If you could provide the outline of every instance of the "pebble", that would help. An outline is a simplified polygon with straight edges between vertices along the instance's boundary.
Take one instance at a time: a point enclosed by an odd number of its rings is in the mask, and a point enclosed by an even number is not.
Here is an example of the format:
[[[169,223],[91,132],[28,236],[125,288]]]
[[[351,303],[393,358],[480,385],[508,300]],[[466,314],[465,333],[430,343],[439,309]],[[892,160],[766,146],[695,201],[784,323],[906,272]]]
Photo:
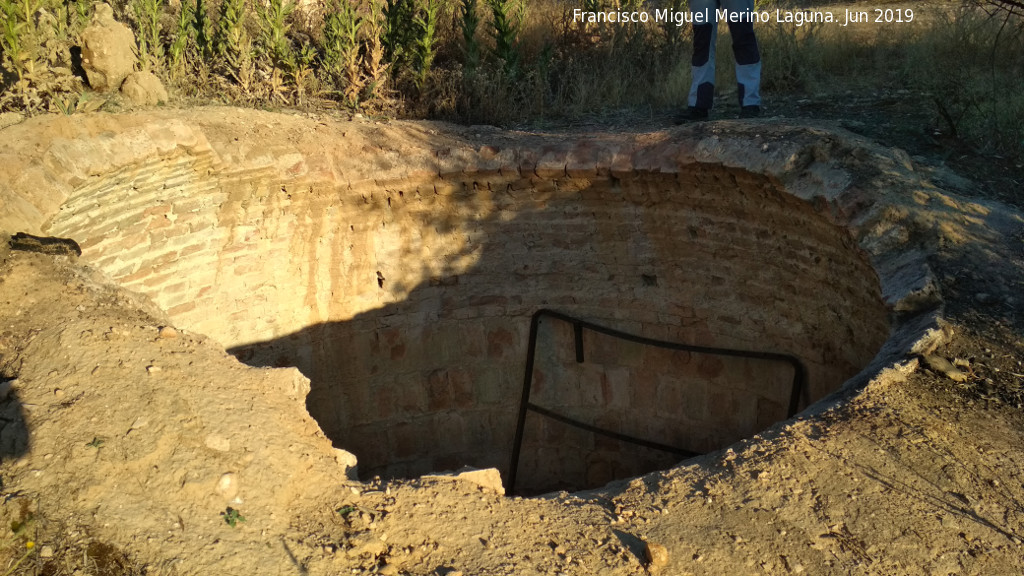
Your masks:
[[[238,482],[237,475],[233,473],[224,473],[218,481],[216,491],[223,497],[229,500],[233,499],[237,496],[239,487]]]
[[[151,374],[162,371],[160,367],[155,365],[151,365],[146,367],[147,372]]]
[[[45,545],[40,548],[39,554],[40,558],[49,558],[53,557],[54,553],[53,546]]]
[[[168,326],[163,326],[158,329],[158,337],[162,339],[174,339],[178,337],[178,333],[176,329],[172,327]]]

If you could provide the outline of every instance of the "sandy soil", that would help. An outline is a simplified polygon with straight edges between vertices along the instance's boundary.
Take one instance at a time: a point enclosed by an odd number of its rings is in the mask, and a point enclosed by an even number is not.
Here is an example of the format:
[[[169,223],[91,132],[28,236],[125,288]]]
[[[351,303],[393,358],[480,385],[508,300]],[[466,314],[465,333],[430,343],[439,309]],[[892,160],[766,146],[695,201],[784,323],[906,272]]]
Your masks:
[[[744,442],[665,471],[590,492],[529,499],[505,497],[487,486],[443,478],[364,484],[346,478],[343,453],[333,449],[303,408],[304,380],[292,369],[253,369],[240,364],[211,339],[183,330],[170,330],[162,312],[138,296],[122,291],[71,257],[0,250],[0,362],[5,390],[0,437],[3,535],[0,544],[13,565],[31,539],[36,546],[19,569],[44,574],[413,574],[418,575],[645,574],[1019,574],[1024,572],[1024,421],[1021,416],[1024,348],[1017,297],[1022,284],[1022,216],[1012,208],[986,199],[985,241],[936,226],[921,237],[940,244],[929,261],[945,299],[949,325],[932,352],[958,366],[958,372],[929,368],[912,356],[877,375],[858,395]],[[923,216],[932,208],[973,213],[972,183],[935,168],[930,176],[947,190],[918,198]],[[227,521],[231,507],[244,515],[233,528]]]

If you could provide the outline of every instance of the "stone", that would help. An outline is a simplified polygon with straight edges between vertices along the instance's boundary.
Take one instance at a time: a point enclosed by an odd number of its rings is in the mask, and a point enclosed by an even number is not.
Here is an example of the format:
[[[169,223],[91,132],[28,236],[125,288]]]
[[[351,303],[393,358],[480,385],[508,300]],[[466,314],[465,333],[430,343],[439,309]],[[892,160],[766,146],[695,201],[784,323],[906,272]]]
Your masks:
[[[216,492],[228,501],[235,499],[238,494],[239,486],[237,475],[234,473],[224,473],[218,481],[216,488]]]
[[[158,337],[162,339],[174,339],[178,337],[178,333],[176,329],[172,327],[168,326],[161,326],[158,331]]]
[[[342,449],[334,448],[334,456],[336,463],[344,468],[346,477],[352,480],[358,480],[358,461],[356,456],[350,452]],[[358,494],[358,490],[354,491]]]
[[[479,469],[464,468],[455,472],[442,474],[426,475],[422,477],[425,480],[452,480],[468,482],[501,495],[505,495],[505,490],[502,483],[499,471],[495,468]]]
[[[121,86],[121,94],[134,104],[141,106],[154,106],[168,101],[168,94],[159,78],[150,72],[134,72],[128,75]]]
[[[663,545],[646,541],[644,551],[644,555],[647,565],[653,568],[665,566],[668,562],[669,557],[667,549]]]
[[[277,381],[282,388],[284,393],[289,397],[304,401],[310,392],[311,388],[310,380],[301,373],[297,368],[290,367],[288,368],[282,368],[283,376]]]
[[[230,450],[230,439],[217,434],[210,434],[205,439],[205,445],[209,448],[221,452],[226,452]]]
[[[0,114],[0,129],[22,122],[25,118],[25,116],[19,112],[5,112]]]
[[[963,382],[968,379],[968,375],[956,367],[946,359],[940,356],[934,355],[927,355],[923,357],[925,365],[934,372],[939,373],[956,382]]]
[[[346,552],[349,557],[357,558],[367,556],[375,558],[384,555],[388,550],[387,545],[377,536],[368,533],[364,533],[350,539],[348,543],[352,546]]]
[[[883,287],[883,299],[892,310],[899,313],[913,313],[936,307],[942,303],[938,282],[932,270],[925,262],[924,252],[912,250],[893,259],[885,265],[885,270],[888,280]]]
[[[118,88],[129,74],[133,72],[136,62],[136,43],[134,35],[128,27],[114,19],[112,8],[107,4],[100,4],[95,7],[95,12],[89,26],[81,34],[82,62],[89,84],[94,90],[102,92],[110,91]]]

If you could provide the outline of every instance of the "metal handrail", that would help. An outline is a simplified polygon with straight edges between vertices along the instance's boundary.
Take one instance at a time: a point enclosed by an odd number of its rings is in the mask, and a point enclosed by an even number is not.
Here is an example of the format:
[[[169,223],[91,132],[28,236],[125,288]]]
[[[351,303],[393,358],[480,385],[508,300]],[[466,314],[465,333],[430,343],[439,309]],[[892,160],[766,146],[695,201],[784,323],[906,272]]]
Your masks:
[[[785,362],[794,367],[794,375],[787,418],[792,417],[798,410],[799,400],[807,378],[806,368],[800,359],[790,354],[742,350],[686,344],[659,340],[627,333],[563,314],[549,309],[539,309],[531,318],[525,375],[509,471],[509,492],[514,493],[527,412],[531,410],[539,414],[591,432],[634,444],[672,453],[687,458],[699,455],[698,453],[596,427],[544,408],[530,402],[539,321],[544,315],[573,325],[576,362],[584,363],[583,334],[584,329],[640,344],[675,350]]]

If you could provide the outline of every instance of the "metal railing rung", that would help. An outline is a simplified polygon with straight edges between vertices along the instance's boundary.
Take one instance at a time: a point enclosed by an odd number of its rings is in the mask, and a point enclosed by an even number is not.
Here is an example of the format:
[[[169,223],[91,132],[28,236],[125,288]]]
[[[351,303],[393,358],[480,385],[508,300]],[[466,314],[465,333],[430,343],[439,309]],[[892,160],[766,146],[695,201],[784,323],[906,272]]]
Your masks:
[[[539,309],[531,318],[525,375],[509,471],[509,492],[514,494],[527,412],[532,411],[538,414],[577,428],[625,442],[671,453],[687,458],[699,455],[699,453],[601,428],[572,418],[535,404],[530,401],[533,374],[536,357],[536,347],[539,324],[541,317],[549,317],[571,324],[573,328],[575,356],[578,363],[584,363],[583,329],[632,342],[667,349],[716,355],[767,360],[788,363],[795,369],[787,416],[792,417],[798,410],[800,396],[806,383],[806,369],[800,359],[790,354],[742,350],[686,344],[659,340],[620,331],[547,309]]]

